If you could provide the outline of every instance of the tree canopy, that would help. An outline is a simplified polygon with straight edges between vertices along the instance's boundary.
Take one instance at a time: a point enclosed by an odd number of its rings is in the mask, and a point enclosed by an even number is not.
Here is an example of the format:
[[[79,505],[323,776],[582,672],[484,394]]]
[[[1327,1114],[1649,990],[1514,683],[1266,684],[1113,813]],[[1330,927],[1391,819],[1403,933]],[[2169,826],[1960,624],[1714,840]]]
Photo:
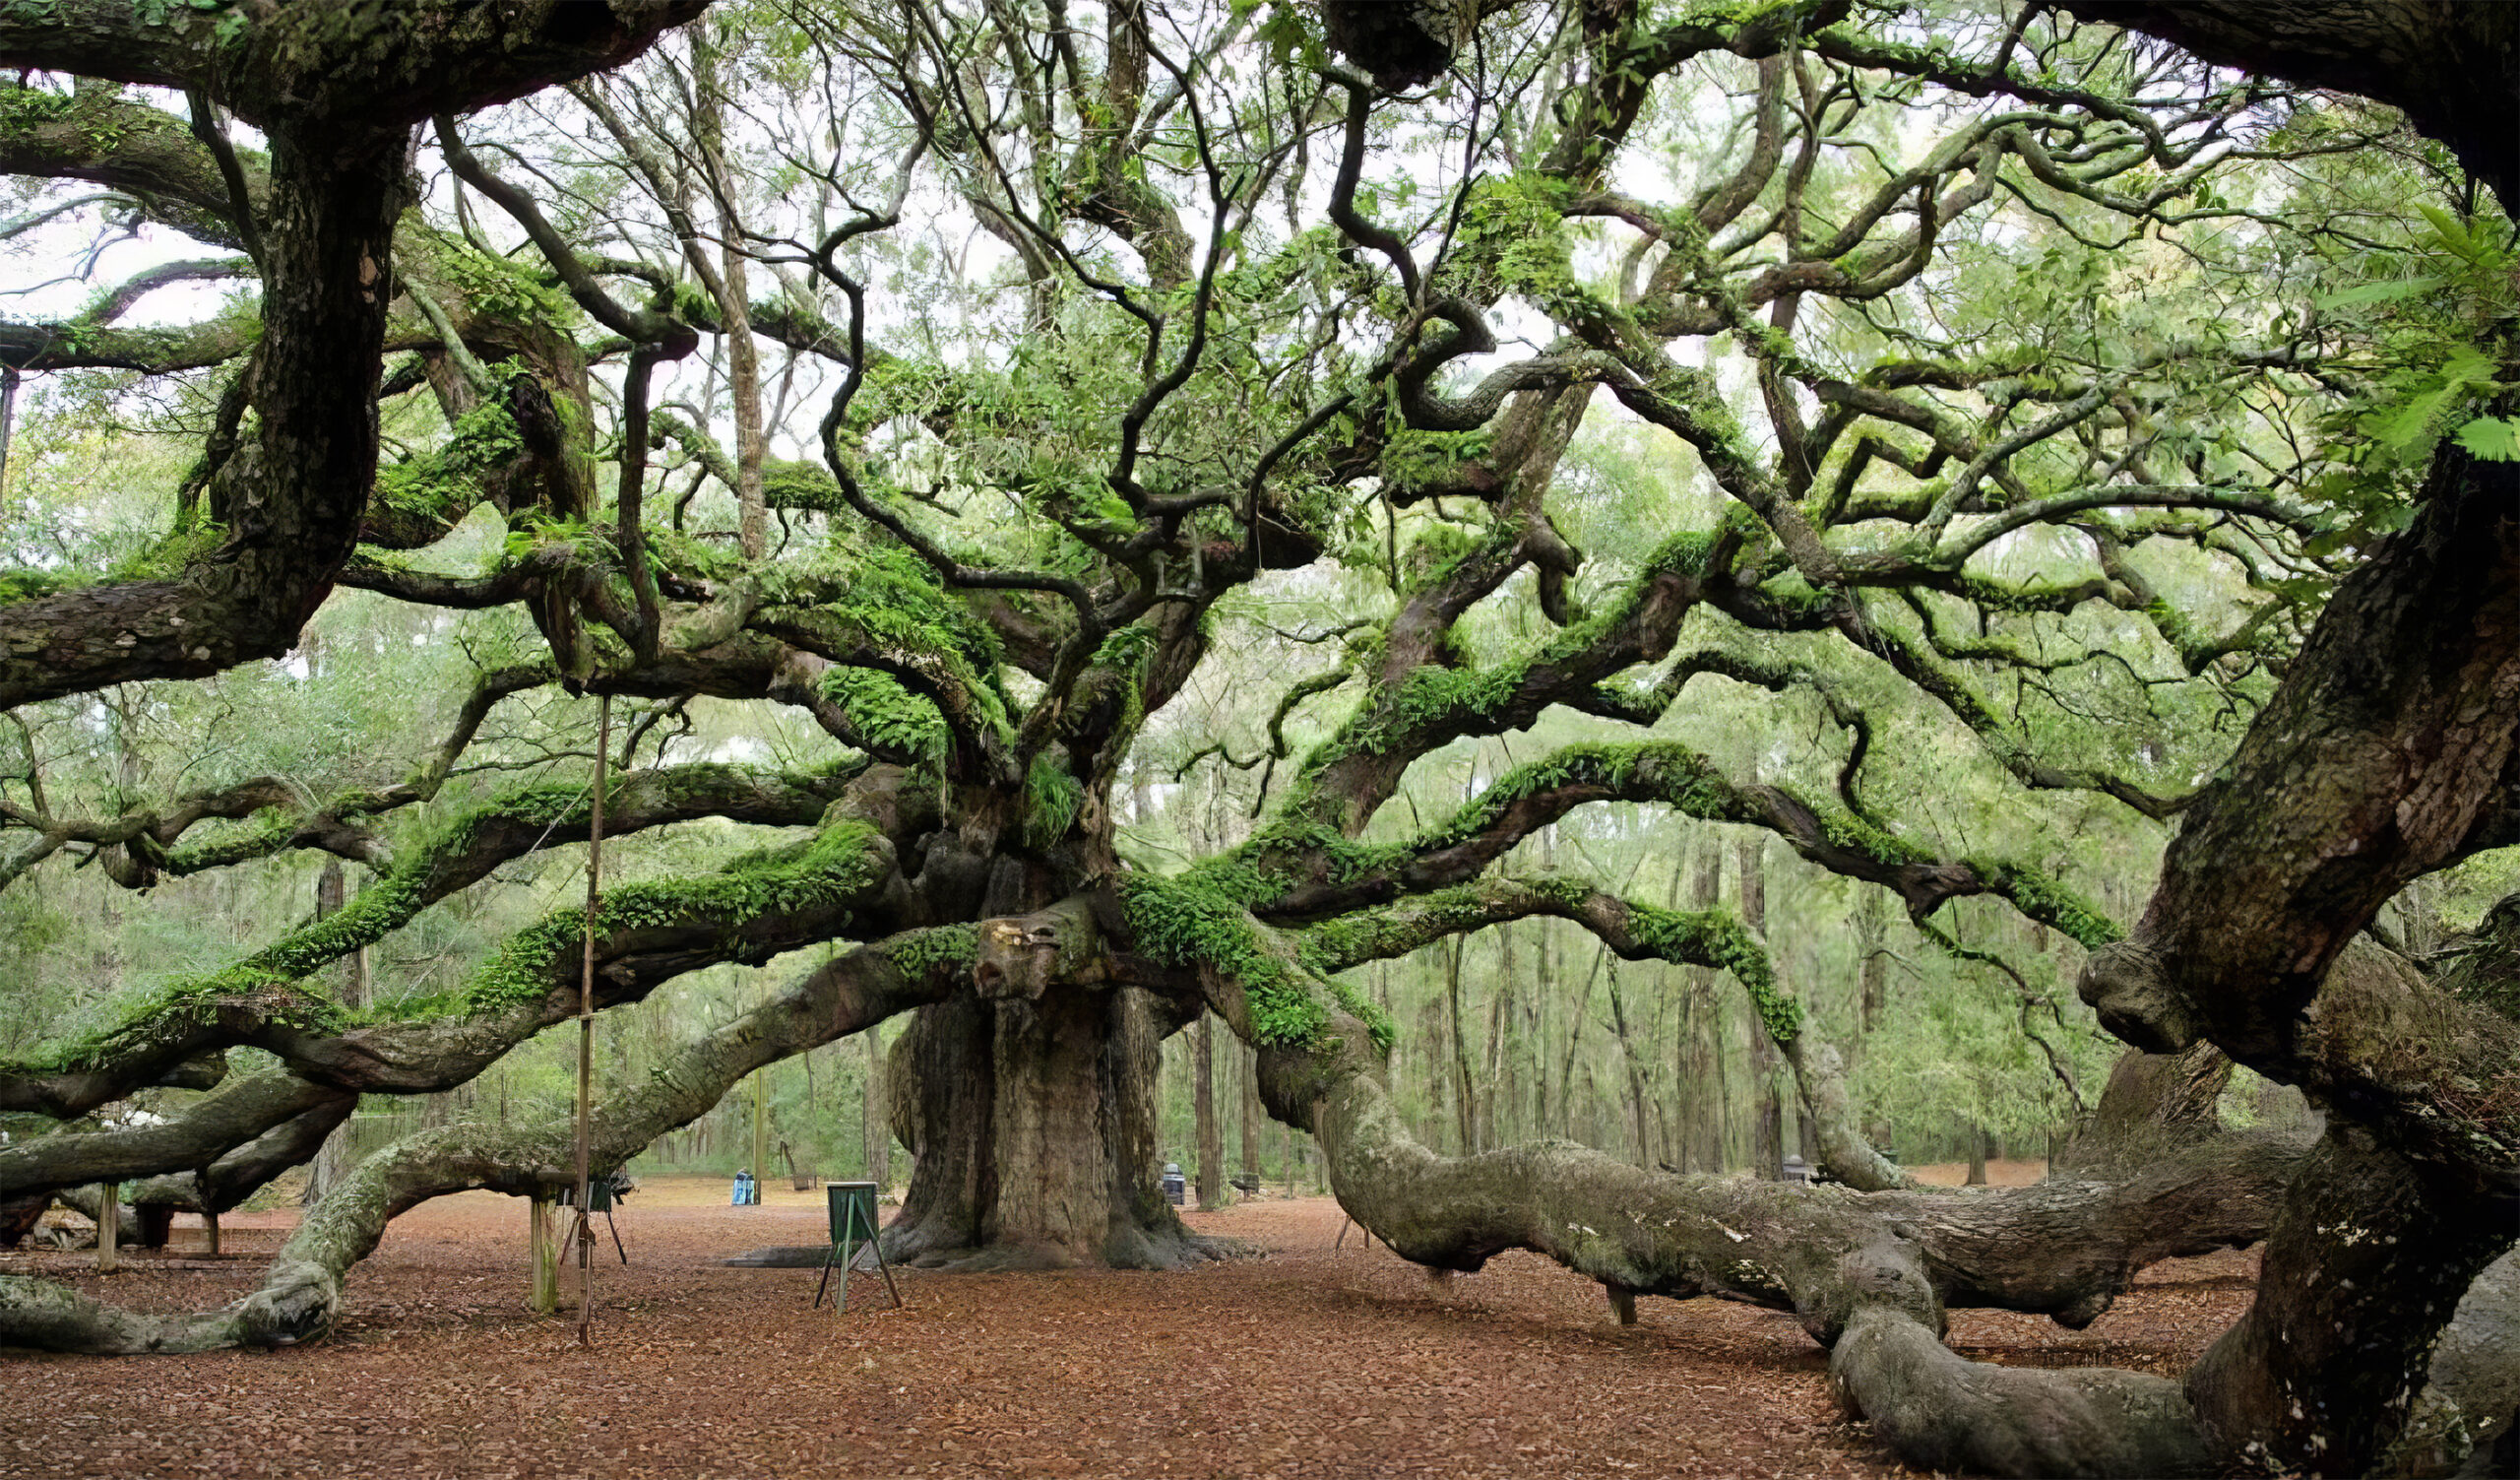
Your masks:
[[[30,954],[88,942],[29,891],[87,864],[120,891],[323,876],[314,908],[139,943],[158,966],[100,996],[70,967],[26,972],[0,1107],[64,1125],[0,1151],[0,1195],[128,1180],[133,1203],[221,1210],[313,1154],[364,1096],[462,1086],[593,1003],[615,1020],[701,971],[777,963],[782,983],[747,1010],[660,1032],[594,1113],[598,1167],[706,1114],[746,1074],[896,1018],[891,1123],[918,1160],[890,1253],[970,1266],[1203,1257],[1155,1186],[1161,1044],[1212,1016],[1253,1049],[1268,1113],[1316,1136],[1342,1204],[1403,1255],[1447,1270],[1532,1247],[1624,1300],[1716,1291],[1796,1312],[1852,1403],[1915,1463],[2031,1474],[2416,1467],[2490,1420],[2418,1392],[2452,1308],[2512,1241],[2520,1153],[2510,979],[2488,945],[2436,972],[2406,892],[2504,846],[2513,756],[2515,338],[2508,11],[2408,7],[1913,6],[1796,0],[1750,6],[988,3],[103,8],[63,4],[0,18],[8,240],[78,264],[0,327],[19,426],[0,435],[0,685],[20,758],[0,790],[0,913]],[[1741,994],[1741,1052],[1780,1062],[1839,1192],[1635,1163],[1477,1124],[1457,988],[1464,942],[1532,922]],[[1886,1051],[1848,1073],[1880,1005],[1772,926],[1750,885],[1768,840],[1848,908],[1869,954],[1894,927],[1996,994],[1936,1008],[2084,1110],[2098,1024],[2136,1048],[2109,1094],[2154,1086],[2170,1054],[2301,1087],[2325,1134],[2202,1133],[2171,1154],[1998,1195],[1918,1190],[1866,1126],[1925,1076]],[[575,1178],[558,1119],[424,1127],[342,1174],[249,1302],[195,1318],[139,1318],[32,1281],[0,1286],[0,1339],[112,1352],[291,1342],[321,1332],[393,1214],[469,1187],[544,1196]],[[2152,1258],[2259,1238],[2288,1272],[2183,1383],[2119,1372],[1996,1373],[1940,1346],[1945,1307],[1996,1303],[2085,1324]],[[1392,1091],[1397,1022],[1374,966],[1449,949],[1459,1154],[1438,1154]],[[1745,840],[1734,909],[1661,828],[1675,817]],[[168,1118],[105,1127],[98,1110],[169,1086]],[[1640,1163],[1655,1144],[1612,969]],[[598,901],[567,902],[598,827],[611,851]],[[1521,982],[1500,942],[1494,1020]]]

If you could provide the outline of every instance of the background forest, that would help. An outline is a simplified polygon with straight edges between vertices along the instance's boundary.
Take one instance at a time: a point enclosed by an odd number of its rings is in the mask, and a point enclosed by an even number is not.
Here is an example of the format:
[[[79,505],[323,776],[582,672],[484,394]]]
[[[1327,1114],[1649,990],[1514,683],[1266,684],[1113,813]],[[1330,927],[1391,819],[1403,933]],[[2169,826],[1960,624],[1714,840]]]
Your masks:
[[[1871,310],[1797,325],[1796,354],[1835,362],[1928,349],[1955,322],[1979,345],[2074,341],[2109,358],[2150,357],[2155,399],[2110,458],[2267,469],[2301,504],[2273,528],[2215,518],[2146,546],[2145,611],[2010,616],[1906,596],[1922,633],[1974,619],[1977,714],[1802,638],[1723,639],[1824,672],[1871,725],[1875,802],[1951,854],[2019,858],[2123,921],[2157,870],[2165,826],[2088,786],[2026,793],[2004,750],[2174,793],[2204,775],[2239,729],[2284,632],[2318,596],[2326,555],[2393,518],[2385,476],[2456,429],[2457,332],[2497,321],[2503,248],[2439,150],[2334,101],[2304,115],[2274,94],[2236,97],[2231,137],[2171,172],[2136,163],[2043,199],[2017,186],[1935,244],[1931,266]],[[1508,867],[1573,867],[1637,898],[1738,912],[1822,1038],[1844,1047],[1858,1118],[1876,1143],[1915,1161],[1962,1159],[1993,1142],[2036,1157],[2088,1114],[2114,1049],[2071,992],[2077,942],[1991,900],[1955,900],[1922,935],[1884,891],[1806,863],[1757,829],[1613,802],[1572,814],[1521,844]],[[1743,996],[1704,968],[1620,960],[1580,927],[1545,917],[1447,940],[1358,972],[1400,1030],[1391,1088],[1425,1143],[1458,1152],[1552,1134],[1672,1169],[1737,1171],[1797,1149],[1793,1086]],[[272,777],[310,800],[388,785],[415,766],[476,676],[522,659],[537,639],[516,608],[455,613],[345,589],[323,607],[294,654],[193,683],[132,683],[17,710],[11,822],[31,827],[42,806],[109,816],[154,799]],[[699,34],[602,82],[518,105],[494,127],[502,154],[556,186],[574,238],[664,273],[724,226],[829,208],[794,166],[793,121],[847,103],[802,63],[809,37],[775,8],[722,8]],[[1280,766],[1332,732],[1339,638],[1391,607],[1396,552],[1459,517],[1438,500],[1350,507],[1339,563],[1268,578],[1220,605],[1210,656],[1117,768],[1123,853],[1165,870],[1245,841]],[[373,870],[336,857],[256,847],[278,813],[207,825],[136,894],[102,848],[30,846],[5,868],[0,917],[23,964],[0,1024],[0,1053],[37,1061],[358,890]],[[133,570],[169,559],[166,511],[199,477],[191,457],[218,421],[221,367],[67,369],[23,381],[0,490],[0,539],[23,570]],[[831,357],[822,346],[710,334],[660,400],[658,492],[690,539],[748,544],[747,485],[806,482]],[[187,313],[244,311],[214,262],[172,262],[165,228],[26,178],[9,239],[28,303],[59,303],[136,270],[155,292],[85,307],[88,322],[174,336]],[[889,302],[880,329],[967,365],[1007,343],[1039,282],[974,209],[939,196],[924,227],[867,237],[858,250]],[[722,1172],[751,1161],[751,1095],[766,1095],[769,1137],[829,1174],[888,1173],[867,1071],[881,1029],[780,1064],[650,1158]],[[1581,549],[1630,551],[1719,518],[1719,495],[1694,458],[1614,406],[1596,401],[1557,468],[1556,526]],[[582,849],[521,857],[332,972],[346,999],[391,1009],[446,994],[496,944],[585,887]],[[1844,748],[1811,692],[1703,681],[1658,725],[1739,778],[1826,786]],[[1871,92],[1851,70],[1804,64],[1797,85],[1837,131],[1793,186],[1813,213],[1842,212],[1879,189],[1884,160],[1924,157],[1970,105]],[[423,829],[519,783],[584,790],[595,705],[543,689],[506,699],[404,829]],[[1759,65],[1710,61],[1644,110],[1628,168],[1665,180],[1717,179],[1758,122]],[[469,1084],[417,1100],[370,1095],[343,1137],[362,1148],[450,1117],[559,1114],[571,1093],[572,1046],[554,1029]],[[624,756],[796,765],[821,738],[797,715],[697,697],[643,708]],[[601,1073],[629,1083],[663,1050],[753,1005],[795,966],[694,971],[606,1019]],[[1412,767],[1394,812],[1438,817],[1528,757],[1595,738],[1598,726],[1553,712],[1524,734],[1458,739]],[[1286,1169],[1286,1130],[1261,1126],[1246,1048],[1219,1044],[1213,1071],[1224,1170]],[[2488,858],[2402,899],[2396,927],[2419,951],[2475,923],[2511,871]],[[742,825],[706,818],[615,844],[616,877],[668,876],[744,846]],[[2323,381],[2232,383],[2225,345],[2290,317],[2292,344],[2340,347]],[[2027,584],[2071,568],[2087,531],[2031,527],[1986,544],[1972,572]],[[1200,1169],[1194,1035],[1166,1042],[1160,1110],[1165,1157]],[[483,264],[514,262],[521,243],[425,161],[427,212]],[[387,403],[388,449],[410,468],[461,461],[465,426],[410,395]],[[771,559],[858,539],[855,520],[774,492]],[[2171,54],[2112,38],[2058,46],[2126,86],[2178,80]],[[485,501],[433,544],[440,565],[496,559],[516,536]],[[2354,356],[2414,337],[2442,364],[2405,385],[2355,379]],[[1710,366],[1733,412],[1759,421],[1759,364],[1715,342]],[[1541,614],[1525,601],[1472,619],[1474,643],[1529,644]],[[1612,228],[1577,236],[1585,271],[1634,273]],[[489,287],[570,319],[529,265]],[[896,452],[945,482],[972,477],[913,434]],[[2317,468],[2300,439],[2344,436],[2348,469]],[[2180,652],[2175,644],[2215,625],[2238,633],[2225,652]],[[2408,282],[2430,287],[2438,321],[2410,313]],[[190,1092],[160,1088],[127,1109],[162,1113]],[[1381,183],[1387,210],[1412,206],[1402,178]],[[1289,171],[1287,208],[1319,183]],[[2254,1114],[2244,1071],[2228,1113]],[[1993,25],[1963,6],[1940,25]]]

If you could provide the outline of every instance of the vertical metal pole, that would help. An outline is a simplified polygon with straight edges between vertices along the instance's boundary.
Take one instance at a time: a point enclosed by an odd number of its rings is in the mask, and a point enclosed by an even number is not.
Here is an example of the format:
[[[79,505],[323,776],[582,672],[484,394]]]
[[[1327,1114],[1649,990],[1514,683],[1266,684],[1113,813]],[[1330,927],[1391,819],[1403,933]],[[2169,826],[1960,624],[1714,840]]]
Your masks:
[[[582,958],[576,1137],[576,1242],[579,1246],[581,1280],[579,1345],[591,1348],[593,1312],[591,1200],[591,1085],[594,1024],[593,988],[598,915],[600,903],[600,869],[609,740],[609,694],[599,696],[598,740],[592,790],[588,888]]]

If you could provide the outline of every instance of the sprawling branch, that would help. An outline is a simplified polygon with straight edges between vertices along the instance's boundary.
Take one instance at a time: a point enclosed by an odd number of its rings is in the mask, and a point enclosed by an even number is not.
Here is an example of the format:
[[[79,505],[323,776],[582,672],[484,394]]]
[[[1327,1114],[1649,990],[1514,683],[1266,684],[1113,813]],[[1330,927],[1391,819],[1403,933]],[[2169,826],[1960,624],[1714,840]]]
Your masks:
[[[1373,1038],[1316,986],[1312,992],[1327,1022],[1305,1042],[1272,1042],[1244,977],[1213,976],[1210,1005],[1261,1049],[1262,1090],[1273,1114],[1320,1136],[1342,1206],[1404,1256],[1440,1269],[1476,1269],[1503,1249],[1528,1248],[1601,1282],[1623,1317],[1639,1293],[1683,1298],[1711,1292],[1790,1311],[1827,1347],[1836,1385],[1912,1463],[2018,1474],[2201,1474],[2212,1464],[2207,1434],[2175,1382],[2103,1369],[2058,1373],[1983,1368],[1951,1354],[1938,1340],[1946,1306],[1987,1304],[2045,1312],[2072,1325],[2092,1320],[2148,1261],[2261,1238],[2301,1156],[2298,1146],[2263,1140],[2246,1156],[2162,1163],[2131,1183],[2066,1183],[1986,1192],[1857,1194],[1770,1183],[1653,1174],[1562,1142],[1441,1158],[1412,1140],[1384,1090]],[[1251,957],[1295,972],[1293,949],[1256,938]]]
[[[1244,891],[1255,914],[1278,923],[1307,920],[1466,883],[1531,834],[1584,804],[1618,801],[1664,805],[1699,819],[1753,825],[1772,831],[1807,860],[1841,875],[1879,884],[1899,894],[1913,915],[1922,919],[1949,899],[1988,893],[2089,946],[2114,940],[2119,932],[2105,916],[2038,869],[1997,859],[1944,860],[1830,804],[1815,802],[1782,786],[1735,783],[1704,755],[1675,741],[1651,741],[1567,747],[1548,758],[1505,773],[1454,816],[1417,838],[1390,845],[1361,846],[1285,826],[1267,831],[1211,867],[1221,878],[1253,869],[1259,881]]]
[[[361,1161],[308,1215],[276,1258],[262,1286],[244,1301],[217,1313],[172,1317],[140,1317],[48,1281],[0,1281],[0,1336],[13,1344],[96,1354],[194,1351],[230,1346],[283,1346],[321,1336],[340,1314],[344,1274],[374,1249],[390,1219],[431,1197],[480,1188],[522,1195],[549,1196],[575,1180],[571,1120],[522,1126],[458,1125],[422,1132]],[[850,952],[809,974],[762,1005],[681,1048],[640,1084],[595,1107],[591,1164],[616,1167],[660,1135],[704,1115],[746,1074],[947,995],[968,970],[975,946],[971,927],[942,927],[909,933]]]
[[[486,1062],[515,1042],[465,1036],[472,1012],[507,1013],[522,1001],[534,1015],[566,1008],[551,995],[576,959],[554,933],[575,933],[557,918],[526,931],[483,967],[453,1019],[344,1027],[339,1006],[302,983],[311,972],[403,927],[429,905],[486,876],[499,864],[544,847],[585,840],[590,823],[588,798],[574,788],[541,788],[510,794],[468,812],[359,892],[345,908],[221,971],[180,986],[128,1020],[63,1052],[57,1062],[22,1064],[0,1078],[0,1106],[67,1117],[106,1103],[209,1048],[259,1046],[336,1087],[398,1092],[443,1087],[437,1035],[450,1037],[459,1062]],[[682,884],[617,891],[607,900],[602,961],[609,999],[634,999],[659,981],[711,960],[749,959],[823,937],[879,896],[891,844],[865,824],[839,822],[795,852]],[[718,764],[631,773],[607,793],[607,836],[706,815],[792,827],[821,821],[848,785],[847,774],[783,778]],[[881,802],[899,778],[890,772],[859,778],[862,798]]]
[[[356,1096],[349,1091],[314,1084],[276,1066],[247,1074],[233,1075],[202,1101],[169,1120],[140,1127],[39,1136],[0,1148],[0,1197],[97,1182],[124,1182],[173,1169],[206,1168],[276,1127],[318,1109],[354,1104]]]
[[[2520,83],[2520,18],[2498,5],[2431,5],[2393,0],[2068,0],[2060,7],[2074,14],[2161,36],[2214,63],[2374,98],[2403,110],[2418,128],[2451,146],[2467,168],[2488,182],[2508,207],[2520,202],[2520,148],[2507,123]]]
[[[197,239],[238,251],[245,245],[231,218],[232,199],[219,164],[182,118],[130,98],[114,88],[84,86],[66,95],[20,85],[0,89],[0,114],[11,121],[0,129],[0,172],[37,177],[80,180],[101,185],[139,207],[145,214]],[[242,156],[249,179],[249,198],[258,210],[268,208],[268,165]]]
[[[538,0],[490,10],[451,3],[423,3],[377,11],[326,4],[254,10],[134,7],[97,0],[60,0],[55,6],[0,17],[0,64],[150,86],[211,92],[249,123],[275,134],[299,121],[404,129],[438,112],[476,109],[624,62],[652,44],[660,32],[698,14],[701,0],[616,0],[596,11],[560,0]]]
[[[2128,948],[2095,964],[2082,989],[2111,1028],[2140,1046],[2167,1052],[2208,1037],[2240,1062],[2310,1092],[2401,1143],[2468,1170],[2488,1196],[2520,1206],[2520,1024],[2434,991],[2383,961],[2354,972],[2332,970],[2356,935],[2409,881],[2502,841],[2520,767],[2520,473],[2445,446],[2434,465],[2417,521],[2343,584],[2225,773],[2196,804],[2165,861],[2162,878]]]

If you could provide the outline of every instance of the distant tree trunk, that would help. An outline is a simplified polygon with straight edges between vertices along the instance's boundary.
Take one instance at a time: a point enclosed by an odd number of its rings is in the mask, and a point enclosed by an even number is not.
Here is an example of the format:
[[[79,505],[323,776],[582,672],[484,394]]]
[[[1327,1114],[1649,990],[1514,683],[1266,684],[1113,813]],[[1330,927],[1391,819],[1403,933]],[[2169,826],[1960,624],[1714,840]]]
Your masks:
[[[1632,1162],[1639,1167],[1653,1168],[1661,1152],[1649,1121],[1649,1097],[1645,1082],[1646,1062],[1631,1036],[1618,980],[1617,964],[1613,963],[1607,969],[1606,994],[1625,1067],[1630,1129],[1633,1142]]]
[[[96,1268],[99,1273],[113,1273],[118,1269],[119,1223],[121,1190],[119,1184],[107,1181],[98,1188]]]
[[[1257,1180],[1262,1166],[1261,1130],[1266,1115],[1259,1090],[1255,1051],[1237,1040],[1234,1047],[1242,1089],[1240,1118],[1240,1148],[1239,1171],[1247,1177]]]
[[[1214,1088],[1213,1013],[1202,1012],[1194,1028],[1194,1115],[1198,1154],[1196,1193],[1199,1207],[1210,1210],[1224,1205],[1223,1147],[1221,1128],[1216,1110]]]
[[[734,424],[739,548],[747,559],[759,559],[767,553],[767,517],[763,473],[766,446],[758,351],[750,329],[747,258],[741,243],[742,225],[733,215],[733,184],[724,172],[724,95],[717,70],[725,33],[714,26],[693,27],[695,133],[702,164],[714,175],[723,206],[719,273],[714,285],[727,352],[728,389]],[[694,240],[687,248],[707,281],[702,245]]]
[[[1535,947],[1534,984],[1525,1000],[1525,1046],[1530,1082],[1530,1118],[1526,1132],[1533,1136],[1545,1135],[1550,1125],[1549,1108],[1550,1087],[1545,1044],[1549,1043],[1549,1015],[1558,986],[1556,964],[1560,953],[1555,933],[1545,920],[1540,923]]]
[[[814,1054],[809,1052],[800,1056],[806,1086],[803,1117],[805,1128],[803,1132],[808,1138],[808,1162],[818,1170],[822,1159],[821,1153],[816,1150],[817,1132],[829,1123],[819,1099],[819,1088],[814,1066]]]
[[[1466,1033],[1462,1000],[1462,970],[1467,936],[1451,936],[1444,949],[1446,1013],[1452,1058],[1455,1118],[1460,1154],[1469,1155],[1479,1150],[1473,1071]]]
[[[531,1269],[528,1307],[537,1315],[551,1315],[557,1309],[558,1263],[552,1231],[554,1203],[548,1197],[529,1197],[529,1235]]]
[[[1986,1167],[1987,1162],[1986,1147],[1987,1137],[1983,1128],[1972,1122],[1967,1127],[1968,1157],[1968,1170],[1966,1180],[1968,1186],[1987,1186]]]
[[[1715,1173],[1725,1170],[1725,1126],[1730,1114],[1728,1075],[1721,1041],[1726,1016],[1718,997],[1719,985],[1711,968],[1691,966],[1679,968],[1680,995],[1674,1067],[1674,1161],[1686,1171]],[[1699,837],[1688,855],[1686,901],[1692,911],[1705,912],[1717,907],[1722,892],[1723,852],[1720,842],[1710,835]],[[1681,869],[1675,865],[1672,888],[1679,890]]]
[[[1575,1120],[1574,1070],[1584,1031],[1588,1024],[1590,998],[1608,955],[1606,948],[1597,946],[1594,958],[1571,1014],[1558,1074],[1560,1086],[1559,1131],[1570,1138],[1591,1142],[1594,1137],[1578,1134]],[[1586,1064],[1588,1087],[1590,1082],[1590,1062]]]
[[[767,1112],[768,1072],[767,1067],[755,1071],[750,1077],[751,1097],[751,1136],[750,1169],[756,1182],[769,1180],[769,1132]]]
[[[1887,981],[1887,896],[1884,890],[1862,886],[1854,922],[1860,958],[1858,969],[1858,1022],[1861,1035],[1868,1035],[1877,1029],[1885,1003]],[[1849,1057],[1859,1057],[1862,1045],[1860,1036]]]
[[[1779,1175],[1784,1153],[1784,1108],[1778,1081],[1784,1068],[1781,1053],[1755,1010],[1750,1015],[1756,1120],[1752,1154],[1757,1176],[1773,1179]],[[1735,859],[1740,880],[1740,912],[1742,924],[1764,942],[1766,920],[1764,866],[1765,837],[1741,839],[1736,845]]]
[[[309,1167],[301,1203],[311,1207],[333,1188],[348,1165],[352,1124],[346,1121],[329,1135]],[[317,878],[314,917],[319,922],[338,912],[346,902],[346,890],[344,863],[338,858],[328,858]],[[344,1006],[354,1009],[365,1006],[364,949],[352,955],[343,993]]]
[[[889,1153],[893,1136],[889,1096],[886,1090],[886,1062],[880,1022],[866,1027],[860,1036],[866,1061],[861,1112],[861,1140],[866,1176],[882,1190],[892,1184]]]
[[[1477,1115],[1482,1146],[1503,1145],[1507,1132],[1503,1114],[1511,1103],[1510,1073],[1503,1058],[1505,1019],[1509,1000],[1524,989],[1515,979],[1514,927],[1501,926],[1495,931],[1499,964],[1490,997]]]

